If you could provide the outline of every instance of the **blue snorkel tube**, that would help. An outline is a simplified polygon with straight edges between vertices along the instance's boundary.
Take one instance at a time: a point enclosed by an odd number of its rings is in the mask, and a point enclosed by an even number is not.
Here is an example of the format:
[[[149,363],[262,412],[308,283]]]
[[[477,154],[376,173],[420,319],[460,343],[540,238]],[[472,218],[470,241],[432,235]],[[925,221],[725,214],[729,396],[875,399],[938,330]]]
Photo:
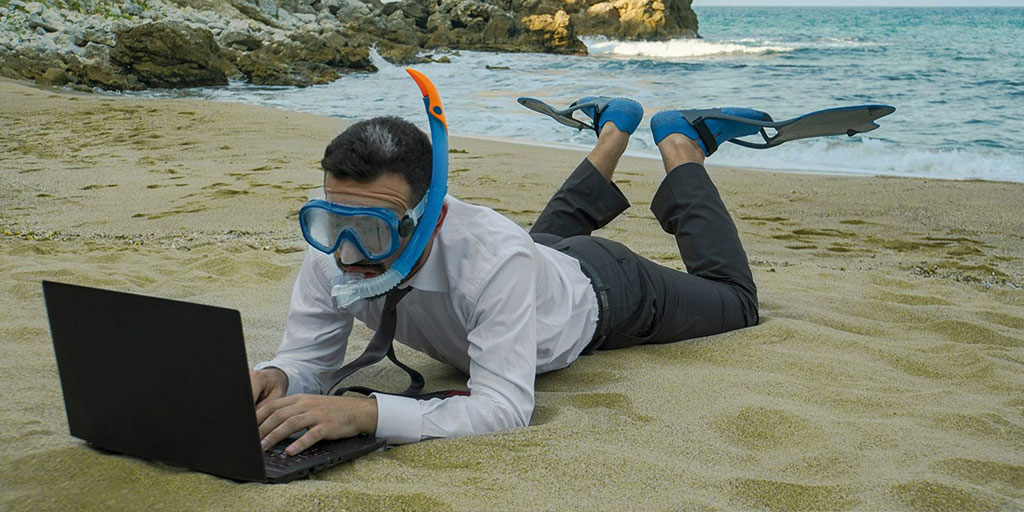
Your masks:
[[[408,275],[425,250],[437,225],[447,191],[448,167],[448,131],[445,117],[439,94],[431,81],[423,74],[410,68],[406,69],[420,89],[426,109],[431,133],[432,153],[432,173],[430,185],[424,199],[426,206],[409,241],[400,255],[382,275],[368,279],[364,279],[348,274],[343,275],[342,282],[334,284],[331,293],[336,307],[345,307],[361,299],[383,295],[398,286]]]

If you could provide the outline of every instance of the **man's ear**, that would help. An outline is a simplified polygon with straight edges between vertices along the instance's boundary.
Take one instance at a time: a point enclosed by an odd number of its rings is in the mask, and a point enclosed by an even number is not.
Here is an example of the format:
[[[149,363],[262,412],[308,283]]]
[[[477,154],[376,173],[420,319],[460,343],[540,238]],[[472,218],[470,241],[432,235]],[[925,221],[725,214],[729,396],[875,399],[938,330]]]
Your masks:
[[[442,208],[439,217],[438,221],[435,227],[434,232],[432,236],[436,236],[440,229],[446,217],[447,212],[448,208],[447,209],[447,204],[446,202],[442,204]]]

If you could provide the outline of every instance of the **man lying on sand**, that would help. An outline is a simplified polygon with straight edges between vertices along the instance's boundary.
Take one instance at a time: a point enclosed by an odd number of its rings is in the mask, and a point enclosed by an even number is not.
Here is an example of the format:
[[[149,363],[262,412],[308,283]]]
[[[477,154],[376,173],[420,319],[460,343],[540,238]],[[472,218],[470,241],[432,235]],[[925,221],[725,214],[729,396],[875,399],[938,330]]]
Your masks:
[[[394,320],[381,297],[364,298],[338,308],[332,300],[332,287],[346,278],[374,279],[387,271],[406,248],[409,217],[431,186],[431,140],[415,126],[398,118],[382,117],[356,123],[333,140],[325,151],[323,188],[327,203],[314,215],[302,216],[304,234],[331,232],[329,241],[311,244],[293,290],[286,328],[275,360],[259,364],[250,376],[265,450],[303,429],[309,430],[285,450],[292,456],[322,439],[339,439],[367,433],[397,444],[528,426],[535,404],[535,375],[564,368],[584,354],[642,344],[669,343],[755,325],[759,321],[756,289],[737,230],[702,162],[711,152],[679,111],[663,111],[652,118],[652,128],[667,174],[650,206],[665,231],[675,236],[687,273],[660,266],[614,241],[590,235],[631,206],[612,180],[614,170],[644,112],[638,102],[621,98],[599,98],[598,106],[584,110],[599,131],[596,145],[551,198],[529,233],[499,213],[446,196],[430,241],[398,290],[406,293]],[[424,399],[376,393],[366,398],[326,395],[335,385],[355,318],[376,330],[395,329],[394,339],[469,374],[468,395]],[[718,143],[737,135],[713,126]],[[387,295],[392,305],[402,296],[393,292]]]

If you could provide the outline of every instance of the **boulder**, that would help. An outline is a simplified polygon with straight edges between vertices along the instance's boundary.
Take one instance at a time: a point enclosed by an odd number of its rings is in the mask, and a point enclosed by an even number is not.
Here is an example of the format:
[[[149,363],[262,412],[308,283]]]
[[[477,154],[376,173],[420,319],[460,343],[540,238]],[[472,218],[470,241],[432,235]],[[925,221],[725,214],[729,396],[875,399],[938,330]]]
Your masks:
[[[223,46],[232,48],[236,50],[247,51],[251,51],[260,48],[263,44],[262,39],[255,34],[246,30],[242,30],[238,29],[233,26],[230,26],[222,32],[219,37],[220,42]]]
[[[15,46],[15,50],[9,50],[0,47],[0,76],[16,79],[23,79],[34,80],[43,75],[49,69],[53,67],[63,67],[63,62],[58,54],[33,47]]]
[[[280,7],[285,9],[293,14],[314,14],[318,11],[312,7],[315,2],[308,0],[279,0]]]
[[[546,51],[554,53],[586,53],[586,47],[573,33],[570,16],[564,11],[560,10],[553,14],[547,14],[526,16],[522,18],[527,37],[532,39]]]
[[[429,13],[425,25],[426,47],[468,49],[500,51],[522,51],[564,53],[586,53],[585,45],[574,35],[573,21],[567,13],[559,9],[549,8],[553,4],[530,0],[530,6],[537,6],[540,12],[530,11],[524,15],[525,11],[515,10],[523,4],[498,0],[441,0]]]
[[[67,57],[67,65],[66,72],[69,78],[69,83],[77,84],[86,88],[96,87],[114,90],[141,90],[146,89],[146,85],[139,81],[135,75],[126,74],[117,66],[98,59],[81,59],[73,55]]]
[[[365,46],[350,46],[348,41],[339,33],[330,33],[322,36],[314,33],[298,33],[287,39],[273,41],[252,52],[239,54],[235,63],[239,70],[252,83],[264,85],[287,85],[304,87],[317,84],[328,83],[338,78],[342,72],[355,71],[377,71],[369,57],[369,48]]]
[[[113,61],[121,65],[127,73],[135,75],[141,82],[151,87],[161,87],[174,88],[219,85],[227,85],[227,72],[232,70],[231,64],[222,56],[219,46],[209,30],[170,22],[155,22],[134,26],[119,33],[111,56]]]
[[[63,69],[56,67],[50,67],[41,76],[36,79],[36,81],[39,85],[52,86],[62,86],[67,84],[68,80],[66,73]]]
[[[376,44],[376,50],[383,59],[392,64],[398,66],[404,66],[421,63],[432,62],[432,59],[421,56],[419,47],[410,45],[397,44],[386,41],[382,41]]]
[[[583,0],[574,3],[570,13],[573,18],[576,35],[604,35],[609,37],[630,40],[660,40],[678,37],[697,37],[697,18],[691,7],[691,0],[619,0],[599,1]]]
[[[266,6],[267,10],[273,11],[273,14],[269,14],[258,4],[250,0],[230,0],[229,4],[241,14],[253,20],[271,27],[279,28],[281,26],[276,22],[277,10],[272,1]]]

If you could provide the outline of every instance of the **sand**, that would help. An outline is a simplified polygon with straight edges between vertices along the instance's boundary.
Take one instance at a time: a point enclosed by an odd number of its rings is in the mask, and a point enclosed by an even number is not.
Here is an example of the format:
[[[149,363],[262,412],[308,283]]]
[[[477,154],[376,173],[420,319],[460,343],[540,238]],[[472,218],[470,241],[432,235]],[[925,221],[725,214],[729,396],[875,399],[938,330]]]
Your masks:
[[[0,510],[253,510],[648,510],[685,509],[850,510],[1024,510],[1024,184],[871,177],[842,177],[711,168],[745,243],[760,292],[762,321],[754,328],[667,346],[639,347],[585,357],[568,369],[537,377],[537,409],[529,428],[467,438],[426,442],[381,451],[288,485],[244,484],[134,458],[100,453],[69,435],[40,287],[43,278],[226,306],[241,310],[251,364],[271,357],[278,343],[303,246],[294,215],[321,177],[316,164],[326,144],[345,124],[335,119],[249,106],[182,100],[140,100],[74,94],[0,81],[0,424]],[[492,207],[528,227],[548,195],[582,157],[582,152],[453,137],[451,192],[464,200]],[[657,160],[626,158],[615,178],[635,206],[600,233],[627,243],[648,257],[681,268],[672,239],[660,231],[647,207],[663,172]],[[465,376],[402,347],[399,356],[423,371],[431,388],[464,386]],[[404,373],[384,364],[357,376],[363,384],[399,389],[404,386]],[[369,332],[359,326],[352,343],[361,347]]]

